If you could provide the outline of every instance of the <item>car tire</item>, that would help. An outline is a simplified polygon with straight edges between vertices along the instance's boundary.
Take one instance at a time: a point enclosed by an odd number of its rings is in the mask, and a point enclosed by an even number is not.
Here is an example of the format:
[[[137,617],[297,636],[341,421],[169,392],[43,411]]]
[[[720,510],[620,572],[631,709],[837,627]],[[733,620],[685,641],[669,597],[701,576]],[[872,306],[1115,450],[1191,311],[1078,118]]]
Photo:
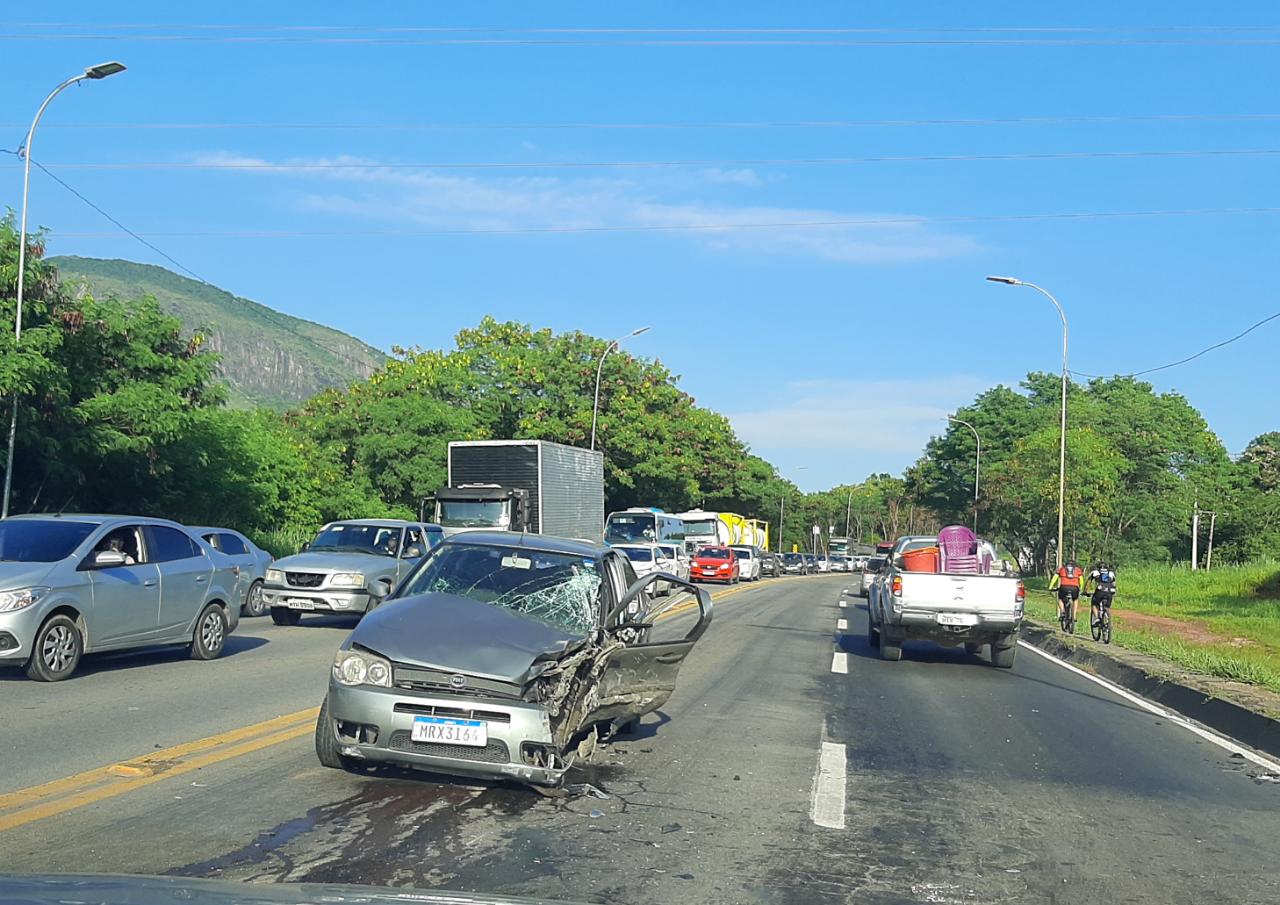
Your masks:
[[[973,656],[981,654],[983,644],[976,642],[964,642],[964,649],[967,654]]]
[[[867,638],[869,646],[873,648],[878,648],[881,642],[881,638],[880,633],[873,622],[868,617]]]
[[[242,609],[242,614],[249,617],[260,617],[266,613],[266,607],[262,596],[263,582],[256,579],[251,585],[246,596],[246,601]]]
[[[222,654],[227,636],[227,618],[222,608],[217,603],[209,603],[202,611],[197,621],[192,641],[189,647],[191,658],[199,660],[214,660]]]
[[[25,667],[26,675],[33,680],[48,682],[62,681],[72,675],[77,667],[83,652],[83,640],[75,622],[68,615],[58,614],[47,620],[37,632],[33,642],[33,652]]]
[[[886,632],[882,631],[880,642],[880,653],[881,659],[888,661],[899,661],[902,657],[902,640],[895,637],[891,638]]]
[[[301,612],[284,607],[271,607],[271,619],[276,625],[283,626],[294,626],[298,625],[301,619]]]
[[[332,722],[329,711],[327,694],[317,719],[314,737],[314,744],[317,757],[320,763],[325,767],[334,769],[351,770],[351,760],[340,753],[338,741],[332,729]]]
[[[992,641],[990,649],[992,665],[998,668],[1009,669],[1014,666],[1017,649],[1016,633],[1005,636],[1001,636],[997,639]]]

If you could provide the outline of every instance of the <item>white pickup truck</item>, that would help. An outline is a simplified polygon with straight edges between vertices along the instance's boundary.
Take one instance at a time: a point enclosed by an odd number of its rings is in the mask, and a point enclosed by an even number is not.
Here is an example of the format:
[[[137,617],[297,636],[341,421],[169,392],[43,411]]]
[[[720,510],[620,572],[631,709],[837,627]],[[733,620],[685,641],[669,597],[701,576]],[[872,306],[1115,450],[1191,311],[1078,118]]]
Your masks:
[[[904,639],[925,639],[948,647],[963,643],[967,653],[976,654],[989,643],[991,661],[996,667],[1011,668],[1014,662],[1018,635],[1023,619],[1025,588],[1016,574],[936,573],[905,571],[902,567],[902,553],[937,544],[937,537],[905,537],[898,539],[889,558],[868,589],[868,639],[872,646],[878,646],[883,660],[901,660]]]

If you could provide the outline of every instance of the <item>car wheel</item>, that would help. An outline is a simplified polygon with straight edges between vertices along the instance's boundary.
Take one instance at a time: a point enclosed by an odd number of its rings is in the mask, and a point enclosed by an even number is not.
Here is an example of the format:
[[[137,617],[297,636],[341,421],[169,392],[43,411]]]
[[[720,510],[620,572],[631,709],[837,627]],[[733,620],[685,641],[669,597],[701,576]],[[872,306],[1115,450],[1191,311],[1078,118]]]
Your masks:
[[[259,617],[265,614],[266,608],[262,593],[263,585],[262,581],[257,580],[250,587],[246,597],[246,601],[242,611],[244,615],[252,617]]]
[[[868,616],[867,638],[868,644],[873,648],[879,647],[881,638],[879,630],[875,626]]]
[[[210,603],[204,609],[198,618],[189,653],[193,659],[204,660],[212,660],[221,655],[226,641],[227,627],[226,615],[218,604]]]
[[[351,761],[340,753],[338,741],[334,732],[330,715],[327,694],[317,719],[314,740],[314,745],[318,759],[322,765],[328,768],[345,770],[351,768]]]
[[[1012,646],[1004,648],[998,648],[992,645],[991,654],[991,661],[994,667],[1005,669],[1009,669],[1013,667],[1017,650],[1016,646]]]
[[[65,615],[55,615],[44,623],[36,634],[33,645],[33,652],[26,665],[26,675],[31,679],[47,682],[60,681],[67,678],[75,671],[83,651],[83,641],[76,623]]]
[[[294,626],[298,625],[301,619],[301,613],[295,610],[283,607],[271,607],[271,619],[276,625],[285,626]]]

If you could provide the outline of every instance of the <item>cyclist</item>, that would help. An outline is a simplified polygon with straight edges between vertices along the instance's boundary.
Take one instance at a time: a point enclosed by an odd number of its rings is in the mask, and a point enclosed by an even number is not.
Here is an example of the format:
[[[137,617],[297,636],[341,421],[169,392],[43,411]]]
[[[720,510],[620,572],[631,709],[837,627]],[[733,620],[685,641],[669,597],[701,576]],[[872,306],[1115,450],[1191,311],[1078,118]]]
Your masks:
[[[1103,607],[1110,608],[1116,593],[1116,572],[1106,561],[1099,560],[1090,571],[1085,582],[1085,594],[1092,599],[1091,613],[1092,625],[1097,625],[1100,620]]]
[[[1064,566],[1060,567],[1050,580],[1049,590],[1058,590],[1058,614],[1060,622],[1064,614],[1066,603],[1070,601],[1073,625],[1078,611],[1078,599],[1080,594],[1083,571],[1073,559],[1068,559]]]

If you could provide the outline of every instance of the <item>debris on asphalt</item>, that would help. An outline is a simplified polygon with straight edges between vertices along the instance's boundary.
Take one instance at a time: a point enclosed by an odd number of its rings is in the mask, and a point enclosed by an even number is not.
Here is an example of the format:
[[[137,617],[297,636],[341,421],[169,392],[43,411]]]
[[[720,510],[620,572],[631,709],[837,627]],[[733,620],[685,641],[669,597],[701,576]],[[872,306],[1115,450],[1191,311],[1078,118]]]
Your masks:
[[[662,826],[660,830],[661,834],[667,834],[680,831],[684,827],[676,821]]]
[[[568,786],[567,790],[570,795],[577,796],[588,796],[603,800],[608,800],[611,798],[610,794],[602,790],[590,783],[578,783]]]
[[[604,817],[604,812],[598,809],[594,809],[588,813],[589,818],[594,819],[598,819]]]

